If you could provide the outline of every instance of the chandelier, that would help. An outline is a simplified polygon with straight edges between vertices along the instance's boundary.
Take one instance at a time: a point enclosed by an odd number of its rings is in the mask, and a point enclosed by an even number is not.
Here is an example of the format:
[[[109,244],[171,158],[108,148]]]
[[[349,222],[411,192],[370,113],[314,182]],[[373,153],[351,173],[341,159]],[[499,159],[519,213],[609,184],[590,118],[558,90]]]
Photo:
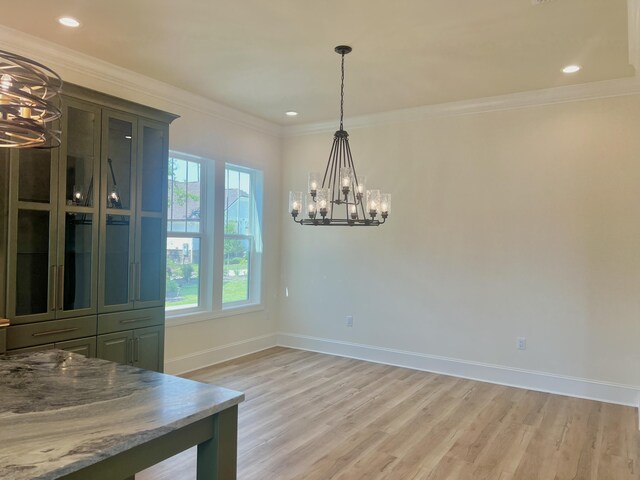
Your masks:
[[[312,172],[308,177],[308,191],[306,195],[301,192],[289,192],[289,211],[295,222],[301,225],[330,226],[378,226],[384,223],[388,217],[391,205],[391,194],[383,194],[377,189],[367,190],[365,176],[357,176],[349,144],[348,134],[343,128],[344,96],[344,56],[352,51],[351,46],[336,46],[335,51],[342,56],[341,69],[340,128],[335,132],[331,150],[324,174]],[[302,218],[301,213],[304,205],[307,218]]]
[[[61,112],[58,106],[59,97],[62,87],[62,80],[54,71],[43,65],[34,61],[16,54],[0,50],[0,147],[26,148],[33,147],[48,148],[60,146],[60,132],[51,128],[51,122],[61,117]]]

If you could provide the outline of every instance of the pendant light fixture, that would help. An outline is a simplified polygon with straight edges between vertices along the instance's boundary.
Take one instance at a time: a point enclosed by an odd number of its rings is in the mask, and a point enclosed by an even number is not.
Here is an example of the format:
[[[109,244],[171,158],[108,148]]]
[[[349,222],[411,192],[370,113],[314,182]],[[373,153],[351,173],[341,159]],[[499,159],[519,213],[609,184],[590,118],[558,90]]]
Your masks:
[[[60,132],[52,129],[52,122],[61,117],[61,112],[58,106],[60,93],[62,88],[62,80],[53,70],[39,63],[19,55],[0,50],[0,148],[31,148],[35,147],[44,148],[56,147],[60,145]]]
[[[353,50],[350,46],[336,46],[335,51],[342,56],[341,67],[340,122],[339,130],[335,132],[331,150],[324,174],[316,173],[308,173],[308,193],[304,197],[302,192],[289,192],[289,211],[295,222],[301,225],[328,226],[379,226],[385,222],[390,212],[391,202],[391,194],[383,194],[377,189],[367,190],[365,177],[357,175],[350,148],[348,134],[343,128],[344,104],[344,57]],[[302,215],[303,208],[307,218]]]

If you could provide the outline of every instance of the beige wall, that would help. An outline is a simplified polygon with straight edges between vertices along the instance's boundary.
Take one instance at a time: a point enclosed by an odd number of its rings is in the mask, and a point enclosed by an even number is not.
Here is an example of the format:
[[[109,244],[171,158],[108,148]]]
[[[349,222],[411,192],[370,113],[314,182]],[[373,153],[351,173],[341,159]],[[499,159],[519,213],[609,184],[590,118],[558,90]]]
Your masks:
[[[288,286],[289,298],[282,296],[279,330],[285,332],[590,379],[640,386],[640,96],[629,96],[364,128],[349,131],[357,171],[368,176],[370,186],[376,185],[394,194],[390,223],[377,229],[306,228],[284,219],[282,230],[282,292]],[[286,139],[284,146],[283,190],[305,189],[307,171],[323,168],[330,149],[330,132]],[[516,350],[517,336],[527,337],[527,351]],[[345,327],[344,315],[354,315],[354,328]],[[283,191],[279,203],[284,209],[287,191]]]

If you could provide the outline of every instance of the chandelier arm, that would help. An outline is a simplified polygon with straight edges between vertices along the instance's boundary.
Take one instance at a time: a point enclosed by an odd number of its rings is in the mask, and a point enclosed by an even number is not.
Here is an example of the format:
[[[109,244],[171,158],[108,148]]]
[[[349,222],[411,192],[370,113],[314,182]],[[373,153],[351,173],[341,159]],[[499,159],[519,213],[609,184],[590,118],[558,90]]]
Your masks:
[[[332,164],[332,160],[337,141],[337,137],[334,136],[334,140],[332,146],[325,171],[324,178],[323,176],[322,188],[325,188],[325,182],[327,178],[327,174],[329,171],[330,167]],[[329,178],[329,183],[327,183],[327,188],[330,183],[330,179]]]
[[[338,142],[337,147],[332,160],[331,185],[330,184],[331,192],[331,200],[332,206],[330,215],[330,219],[333,220],[334,209],[335,203],[335,190],[336,182],[338,175],[339,153],[342,146],[341,143],[343,139],[340,137],[338,137]]]
[[[348,142],[348,138],[345,138],[345,141],[343,143],[343,150],[342,161],[343,167],[349,167],[349,160],[347,150]],[[338,194],[342,194],[345,198],[344,197],[345,209],[345,218],[349,219],[349,214],[348,195],[344,196],[342,192],[342,185],[340,185],[340,191]]]
[[[357,197],[358,189],[358,182],[357,175],[350,148],[349,141],[346,145],[347,149],[348,166],[351,168],[353,176],[353,187],[351,192],[353,199],[353,204],[351,204],[356,206],[355,210],[356,218],[359,219],[359,215],[357,206],[360,202]],[[350,215],[348,211],[348,219]]]
[[[348,147],[349,154],[351,161],[351,168],[353,169],[354,177],[356,181],[356,185],[357,183],[357,178],[355,168],[355,166],[352,159],[352,156],[349,143],[348,145],[347,143],[347,149]],[[365,207],[365,203],[366,202],[361,199],[360,204],[361,209],[363,217],[363,218],[367,218]],[[366,192],[363,192],[362,195],[363,199],[366,195]]]

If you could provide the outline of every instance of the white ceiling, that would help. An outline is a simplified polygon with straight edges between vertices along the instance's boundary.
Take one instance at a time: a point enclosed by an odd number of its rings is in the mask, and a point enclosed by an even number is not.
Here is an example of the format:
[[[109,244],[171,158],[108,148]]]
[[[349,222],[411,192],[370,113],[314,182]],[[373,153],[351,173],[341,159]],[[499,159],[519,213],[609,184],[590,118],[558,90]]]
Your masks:
[[[535,7],[530,0],[255,0],[55,0],[5,1],[0,23],[182,88],[246,112],[284,125],[337,119],[339,110],[339,56],[332,51],[335,45],[346,43],[355,49],[346,59],[346,116],[350,116],[570,84],[633,76],[635,71],[628,65],[627,0],[553,0]],[[83,24],[77,29],[64,28],[55,21],[62,15],[76,16]],[[563,66],[576,63],[583,66],[582,72],[569,76],[560,72]],[[283,115],[286,110],[299,110],[300,116],[292,120]]]

